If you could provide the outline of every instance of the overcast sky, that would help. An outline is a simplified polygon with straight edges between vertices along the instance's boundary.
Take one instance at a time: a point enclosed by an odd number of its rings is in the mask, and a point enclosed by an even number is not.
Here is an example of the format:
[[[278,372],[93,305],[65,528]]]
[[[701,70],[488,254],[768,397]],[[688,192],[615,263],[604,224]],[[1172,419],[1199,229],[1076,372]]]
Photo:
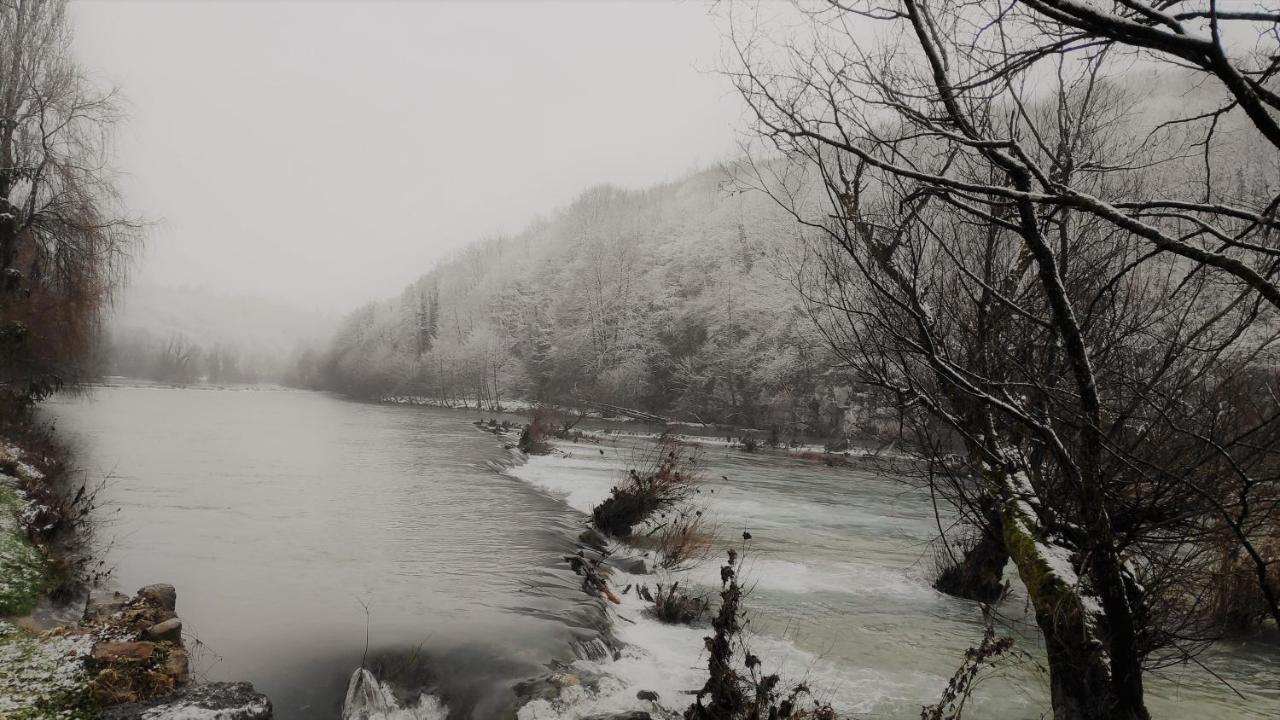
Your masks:
[[[719,25],[700,2],[246,2],[118,2],[87,0],[75,4],[78,56],[100,82],[121,87],[131,116],[119,132],[116,156],[131,209],[157,222],[134,277],[141,282],[204,285],[221,291],[262,295],[324,310],[345,310],[369,298],[390,296],[452,249],[495,232],[514,232],[598,182],[640,186],[671,179],[733,155],[741,113],[728,85],[713,73],[720,51]]]

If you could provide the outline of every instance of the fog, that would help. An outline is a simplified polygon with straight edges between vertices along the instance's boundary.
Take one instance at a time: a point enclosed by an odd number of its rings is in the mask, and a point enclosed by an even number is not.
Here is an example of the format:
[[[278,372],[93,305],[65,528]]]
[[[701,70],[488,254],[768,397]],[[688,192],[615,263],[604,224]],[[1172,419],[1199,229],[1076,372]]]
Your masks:
[[[515,232],[598,182],[634,187],[676,178],[733,154],[740,113],[730,86],[714,73],[720,50],[720,32],[705,3],[553,3],[79,2],[73,6],[78,58],[102,84],[121,87],[129,115],[118,130],[115,165],[126,173],[120,182],[129,208],[155,223],[134,269],[134,282],[203,286],[221,292],[264,296],[330,312],[393,293],[455,248],[486,236]]]

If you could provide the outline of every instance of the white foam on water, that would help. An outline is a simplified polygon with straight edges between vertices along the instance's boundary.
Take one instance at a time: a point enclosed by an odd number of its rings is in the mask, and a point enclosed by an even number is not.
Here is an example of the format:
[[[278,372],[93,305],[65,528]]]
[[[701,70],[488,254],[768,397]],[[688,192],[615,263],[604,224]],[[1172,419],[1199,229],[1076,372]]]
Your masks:
[[[571,670],[582,682],[568,678],[557,698],[533,700],[519,709],[519,720],[574,720],[588,716],[642,710],[661,716],[678,715],[689,706],[707,678],[705,638],[713,633],[708,624],[694,627],[664,624],[644,614],[651,605],[633,591],[621,596],[622,604],[611,607],[614,636],[622,645],[619,658],[600,661],[578,660]],[[780,674],[783,689],[804,683],[818,701],[831,704],[844,716],[865,714],[883,706],[915,702],[921,687],[942,687],[946,678],[880,671],[827,660],[784,637],[746,633],[749,650],[763,659],[765,672]],[[868,595],[892,601],[933,599],[937,594],[923,581],[891,568],[814,555],[761,556],[748,552],[742,575],[743,585],[771,593]],[[527,463],[507,470],[508,474],[563,499],[570,506],[586,514],[608,496],[628,458],[628,449],[561,445],[559,454],[531,457]],[[772,493],[763,501],[739,488],[702,496],[713,519],[729,529],[746,522],[756,529],[771,519],[787,526],[831,514],[832,507]],[[719,562],[710,560],[679,574],[632,575],[615,570],[610,581],[617,592],[630,585],[680,582],[685,586],[696,585],[713,597],[720,590]],[[657,704],[636,698],[641,690],[658,694]],[[626,546],[614,546],[611,551],[626,555]]]
[[[615,448],[604,448],[606,454],[601,456],[597,448],[575,446],[566,454],[557,454],[530,457],[527,463],[506,469],[506,473],[563,499],[570,507],[589,514],[593,508],[608,497],[613,486],[620,478],[619,466],[620,455]]]
[[[707,677],[704,637],[712,633],[708,626],[665,625],[644,614],[649,604],[632,592],[622,596],[622,604],[614,608],[615,637],[624,644],[618,659],[599,662],[579,661],[573,666],[583,679],[603,675],[593,688],[569,683],[555,700],[534,700],[519,710],[519,720],[574,720],[594,715],[642,710],[657,714],[680,713],[693,702],[693,693],[702,687]],[[890,698],[912,696],[920,681],[901,682],[869,668],[838,667],[784,639],[747,633],[746,640],[752,652],[764,660],[766,673],[779,673],[784,689],[804,682],[818,701],[829,703],[844,716],[868,712]],[[615,572],[614,581],[618,588],[642,582],[651,586],[659,579],[655,575],[637,576]],[[658,694],[657,704],[636,698],[641,690]]]
[[[379,680],[366,668],[357,668],[351,676],[343,706],[342,720],[446,720],[448,713],[447,708],[439,699],[428,693],[422,693],[414,703],[401,706],[389,686]]]
[[[925,580],[885,568],[851,562],[839,562],[816,560],[802,562],[748,555],[743,565],[741,582],[745,587],[780,593],[802,594],[823,593],[924,601],[937,600],[939,595]],[[688,571],[688,580],[706,587],[719,587],[719,564],[705,562]]]

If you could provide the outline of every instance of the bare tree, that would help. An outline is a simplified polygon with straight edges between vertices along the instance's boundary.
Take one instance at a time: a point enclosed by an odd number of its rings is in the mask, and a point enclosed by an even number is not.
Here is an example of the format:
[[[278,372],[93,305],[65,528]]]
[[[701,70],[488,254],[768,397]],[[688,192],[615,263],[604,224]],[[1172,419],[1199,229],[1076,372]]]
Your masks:
[[[0,292],[0,333],[2,340],[4,395],[21,407],[74,377],[76,363],[87,353],[96,330],[98,313],[117,286],[127,253],[137,240],[139,225],[122,214],[107,156],[111,128],[119,116],[115,94],[96,90],[70,55],[71,30],[63,0],[7,0],[0,4]]]
[[[855,1],[802,10],[811,34],[771,44],[759,32],[733,25],[734,78],[763,138],[803,167],[755,164],[755,179],[816,234],[810,305],[829,342],[864,383],[879,387],[915,420],[931,459],[933,487],[1005,550],[1029,592],[1048,651],[1056,718],[1145,718],[1143,670],[1190,658],[1219,631],[1208,612],[1225,567],[1245,566],[1266,611],[1280,621],[1276,600],[1277,479],[1276,310],[1280,305],[1275,187],[1217,181],[1231,147],[1216,134],[1225,126],[1251,132],[1250,151],[1274,159],[1276,15],[1217,12],[1216,4],[1116,0],[1109,11],[1073,0]],[[1213,79],[1208,111],[1166,112],[1114,77],[1137,66]],[[1231,57],[1221,37],[1228,22],[1250,25],[1265,42],[1256,65]],[[1244,398],[1245,383],[1263,390]]]

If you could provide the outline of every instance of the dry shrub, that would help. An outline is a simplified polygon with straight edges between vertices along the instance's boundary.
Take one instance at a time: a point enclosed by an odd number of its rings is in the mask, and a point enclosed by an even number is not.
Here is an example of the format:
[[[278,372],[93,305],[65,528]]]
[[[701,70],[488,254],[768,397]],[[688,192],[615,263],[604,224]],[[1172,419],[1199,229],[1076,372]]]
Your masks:
[[[1022,661],[1027,659],[1026,655],[1014,649],[1012,638],[1007,636],[997,637],[991,619],[989,606],[983,605],[983,612],[985,625],[983,638],[979,644],[966,650],[963,661],[950,680],[938,704],[922,707],[920,720],[961,720],[965,706],[977,686],[990,671],[997,669],[1009,660]]]
[[[668,518],[649,533],[654,539],[653,547],[658,552],[658,565],[668,571],[686,570],[706,559],[711,552],[715,531],[701,509],[691,506],[683,506],[669,513]]]
[[[680,624],[691,625],[702,621],[709,611],[710,603],[705,595],[694,595],[680,589],[680,584],[676,582],[668,586],[657,584],[657,591],[653,596],[653,607],[648,610],[648,614],[661,622],[672,624]]]
[[[704,686],[694,693],[694,702],[684,713],[685,720],[759,720],[763,718],[789,720],[836,720],[836,714],[831,707],[814,699],[808,687],[802,683],[785,688],[780,674],[764,672],[762,660],[750,651],[744,636],[742,602],[746,593],[737,578],[742,565],[741,557],[735,549],[728,549],[727,563],[721,567],[722,589],[720,594],[721,604],[712,622],[714,635],[705,639],[708,658],[708,678]],[[750,536],[744,532],[744,548]]]
[[[682,504],[694,493],[699,482],[696,451],[689,447],[664,435],[641,467],[629,470],[624,480],[613,487],[608,498],[592,510],[592,521],[596,528],[604,534],[622,538],[630,537],[634,527]]]
[[[1261,589],[1255,564],[1243,555],[1233,558],[1224,552],[1222,561],[1215,573],[1206,607],[1208,625],[1223,636],[1239,636],[1254,633],[1264,625],[1271,614],[1268,602]],[[1273,588],[1280,589],[1280,566],[1272,565],[1268,580]],[[1265,557],[1280,557],[1280,541],[1276,541],[1272,547],[1259,547]]]
[[[88,541],[94,530],[94,513],[98,496],[105,486],[107,477],[90,484],[85,474],[72,469],[67,450],[56,439],[52,425],[25,422],[5,424],[0,438],[21,450],[19,458],[0,458],[0,471],[12,477],[27,500],[22,521],[29,540],[43,550],[54,582],[49,594],[58,602],[71,600],[82,587],[101,580],[111,571],[84,551],[93,546]],[[20,471],[19,462],[32,466],[38,474]]]
[[[540,405],[533,408],[530,422],[523,430],[518,442],[518,449],[527,454],[546,454],[551,451],[552,447],[549,441],[559,431],[560,423],[559,413],[553,408]]]

